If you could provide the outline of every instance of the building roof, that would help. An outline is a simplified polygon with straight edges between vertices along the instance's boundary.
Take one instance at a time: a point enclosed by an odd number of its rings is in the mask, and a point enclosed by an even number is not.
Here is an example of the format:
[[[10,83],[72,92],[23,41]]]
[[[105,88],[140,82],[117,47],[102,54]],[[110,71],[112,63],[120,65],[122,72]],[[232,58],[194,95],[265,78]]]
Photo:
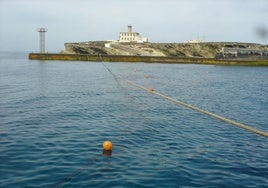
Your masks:
[[[139,33],[137,32],[120,32],[120,34],[123,33],[131,34],[130,33],[134,34],[138,34],[139,36]]]

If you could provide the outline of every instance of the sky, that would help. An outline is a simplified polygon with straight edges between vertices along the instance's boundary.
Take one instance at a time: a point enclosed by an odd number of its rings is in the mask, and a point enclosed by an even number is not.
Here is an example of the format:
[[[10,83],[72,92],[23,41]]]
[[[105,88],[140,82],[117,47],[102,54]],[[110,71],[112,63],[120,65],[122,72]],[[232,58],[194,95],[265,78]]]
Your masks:
[[[39,34],[36,29],[41,28],[47,28],[46,39],[46,52],[59,52],[64,49],[64,43],[69,42],[77,42],[107,40],[117,40],[119,37],[119,32],[127,31],[127,25],[131,24],[133,27],[133,31],[138,32],[144,37],[148,37],[150,42],[183,42],[189,40],[202,39],[208,42],[243,42],[268,44],[268,0],[0,0],[0,51],[16,51],[39,52]]]

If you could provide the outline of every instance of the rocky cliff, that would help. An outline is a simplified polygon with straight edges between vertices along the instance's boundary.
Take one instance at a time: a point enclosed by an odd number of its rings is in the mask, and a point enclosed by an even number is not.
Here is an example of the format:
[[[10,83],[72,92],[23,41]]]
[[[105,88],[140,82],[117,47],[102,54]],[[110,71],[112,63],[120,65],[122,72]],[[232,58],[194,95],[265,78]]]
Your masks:
[[[268,46],[264,45],[248,43],[224,42],[219,42],[185,43],[121,43],[113,41],[89,41],[91,42],[69,43],[65,43],[65,50],[60,53],[73,54],[107,55],[119,55],[154,56],[160,56],[183,57],[197,57],[214,58],[222,52],[222,47],[231,48],[236,48],[249,50],[256,51],[268,51]]]

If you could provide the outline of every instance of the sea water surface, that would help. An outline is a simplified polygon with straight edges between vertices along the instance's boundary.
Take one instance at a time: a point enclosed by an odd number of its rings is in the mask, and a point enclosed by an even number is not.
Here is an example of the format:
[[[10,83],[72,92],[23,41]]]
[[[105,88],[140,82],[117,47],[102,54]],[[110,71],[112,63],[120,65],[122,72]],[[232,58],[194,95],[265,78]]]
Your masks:
[[[58,61],[44,61],[28,60],[26,53],[1,53],[0,60],[0,187],[156,187],[268,187],[268,139],[216,119],[175,104],[151,93],[132,86],[124,80],[130,80],[147,88],[152,87],[156,91],[198,107],[264,131],[268,133],[268,67],[223,66],[178,64],[112,63],[86,62]],[[109,139],[113,144],[112,156],[107,156],[102,154],[102,142]],[[146,73],[150,78],[145,78]],[[113,73],[109,72],[105,66]]]

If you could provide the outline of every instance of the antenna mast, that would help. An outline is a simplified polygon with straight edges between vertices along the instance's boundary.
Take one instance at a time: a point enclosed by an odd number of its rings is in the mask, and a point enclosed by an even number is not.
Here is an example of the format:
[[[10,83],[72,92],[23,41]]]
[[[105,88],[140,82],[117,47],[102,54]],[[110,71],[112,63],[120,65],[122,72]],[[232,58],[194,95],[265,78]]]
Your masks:
[[[47,32],[47,29],[45,28],[40,28],[36,31],[38,31],[40,35],[40,53],[45,53],[45,32]]]

